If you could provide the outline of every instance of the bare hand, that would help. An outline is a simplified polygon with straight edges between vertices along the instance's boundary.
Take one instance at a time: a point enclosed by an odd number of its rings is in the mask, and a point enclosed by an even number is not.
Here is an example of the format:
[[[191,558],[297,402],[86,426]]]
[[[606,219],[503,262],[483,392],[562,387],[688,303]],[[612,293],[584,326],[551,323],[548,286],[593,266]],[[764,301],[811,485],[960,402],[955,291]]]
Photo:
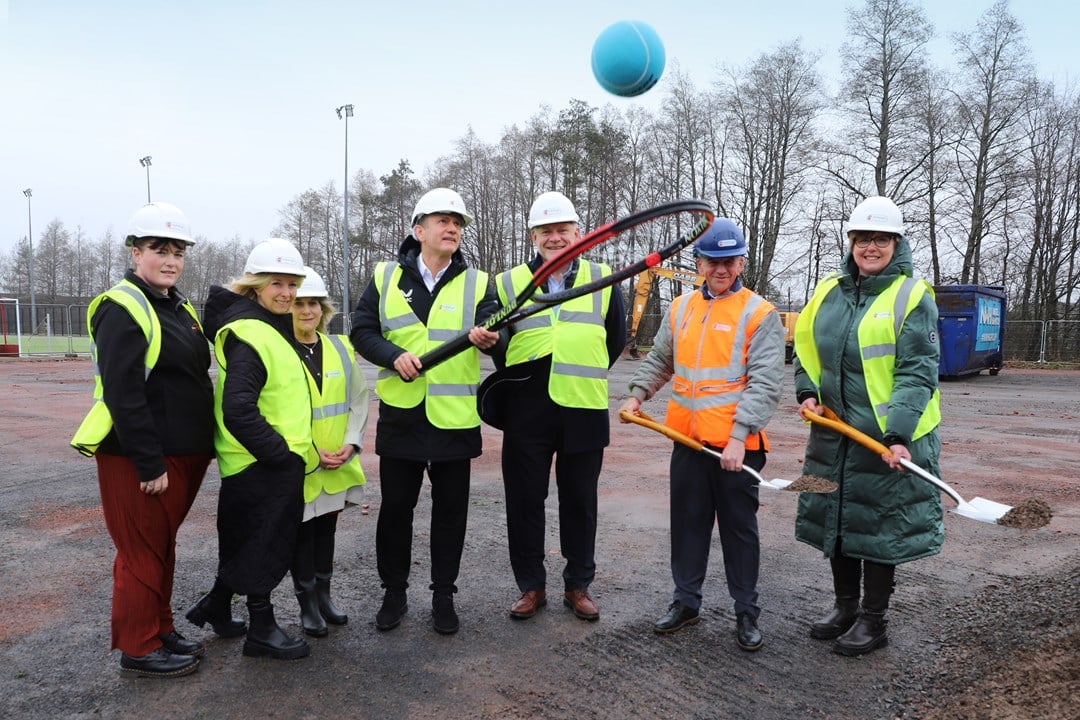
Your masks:
[[[419,376],[422,365],[418,356],[410,352],[405,351],[394,360],[393,366],[403,380],[408,381],[414,380]]]
[[[745,443],[741,440],[730,438],[723,450],[721,460],[721,465],[724,470],[737,472],[741,471],[745,455]]]
[[[821,416],[824,414],[824,410],[818,403],[816,398],[811,397],[806,399],[801,403],[799,413],[801,418],[803,410],[805,410],[816,415]]]
[[[911,454],[907,447],[900,443],[889,446],[890,454],[884,454],[880,457],[893,469],[898,469],[902,467],[901,463],[901,459],[911,461]]]
[[[342,446],[338,451],[331,453],[325,452],[320,450],[320,465],[325,469],[336,469],[350,460],[356,451],[352,444],[347,444]]]
[[[637,397],[631,396],[624,403],[620,409],[620,423],[629,424],[629,422],[621,417],[621,413],[625,411],[629,414],[634,415],[639,415],[641,406],[641,402]]]
[[[157,495],[162,494],[168,489],[168,477],[167,472],[154,479],[149,481],[140,482],[140,490],[146,494],[151,495]]]
[[[480,326],[476,326],[470,330],[468,336],[471,343],[480,349],[488,349],[494,346],[498,341],[500,336],[498,332],[494,332]]]

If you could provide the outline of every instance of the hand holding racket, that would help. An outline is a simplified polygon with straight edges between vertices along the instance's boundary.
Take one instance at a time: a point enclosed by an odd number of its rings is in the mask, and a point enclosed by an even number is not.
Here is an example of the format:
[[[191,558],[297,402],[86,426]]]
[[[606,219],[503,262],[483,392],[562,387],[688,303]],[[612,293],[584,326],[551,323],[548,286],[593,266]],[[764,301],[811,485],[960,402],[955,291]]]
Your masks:
[[[491,331],[497,331],[557,304],[598,291],[618,283],[662,262],[691,244],[709,228],[714,218],[714,213],[710,204],[704,201],[691,199],[668,203],[635,213],[602,226],[582,237],[579,242],[565,248],[542,264],[534,273],[528,285],[516,296],[511,304],[503,307],[480,326]],[[644,224],[685,212],[699,216],[695,224],[674,242],[610,274],[585,284],[554,293],[543,293],[533,297],[553,273],[593,248]],[[468,331],[419,357],[422,372],[437,365],[471,346]],[[535,302],[526,305],[531,298]]]

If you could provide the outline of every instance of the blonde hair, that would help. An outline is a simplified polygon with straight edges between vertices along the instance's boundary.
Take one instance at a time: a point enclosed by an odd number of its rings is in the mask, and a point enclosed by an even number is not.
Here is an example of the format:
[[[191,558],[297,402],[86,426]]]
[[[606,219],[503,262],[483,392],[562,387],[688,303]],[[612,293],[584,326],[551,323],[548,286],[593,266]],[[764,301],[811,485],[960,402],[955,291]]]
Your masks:
[[[227,289],[235,293],[257,302],[257,293],[267,287],[272,280],[272,274],[264,273],[244,273],[244,275],[234,279],[228,284]]]

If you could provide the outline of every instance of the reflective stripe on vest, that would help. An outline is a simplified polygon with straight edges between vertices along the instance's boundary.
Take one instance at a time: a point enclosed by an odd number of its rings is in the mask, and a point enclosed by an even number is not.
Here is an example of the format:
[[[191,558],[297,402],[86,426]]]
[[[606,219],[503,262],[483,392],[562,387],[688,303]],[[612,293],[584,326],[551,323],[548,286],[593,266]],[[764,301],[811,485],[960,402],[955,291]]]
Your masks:
[[[267,422],[285,441],[291,451],[305,460],[306,471],[311,472],[318,464],[318,456],[312,443],[311,400],[306,369],[294,346],[269,324],[257,319],[240,319],[227,324],[218,331],[215,338],[215,349],[219,370],[214,394],[215,448],[221,476],[225,478],[235,475],[256,462],[256,458],[225,428],[222,408],[223,394],[227,373],[227,361],[224,350],[225,342],[230,334],[253,349],[266,369],[266,380],[257,400],[258,409]]]
[[[91,358],[94,378],[93,404],[69,444],[85,456],[92,456],[113,427],[111,415],[103,400],[103,389],[93,331],[93,319],[102,302],[109,299],[126,310],[146,337],[148,345],[144,360],[144,381],[148,379],[160,356],[161,346],[161,330],[160,321],[142,290],[128,279],[123,279],[107,291],[94,298],[87,310],[87,322],[91,343]],[[195,310],[188,300],[184,300],[181,306],[191,315],[201,334],[202,328]]]
[[[699,289],[675,298],[669,312],[674,351],[672,392],[664,424],[705,443],[718,447],[726,445],[733,427],[736,408],[747,385],[746,369],[750,340],[762,320],[775,307],[745,287],[729,297],[706,299]],[[770,449],[764,431],[746,436],[745,445],[748,450]]]
[[[335,453],[343,447],[347,430],[354,360],[354,351],[346,336],[318,334],[323,345],[322,364],[322,389],[317,386],[309,370],[307,376],[312,404],[312,440],[316,448]],[[357,453],[352,456],[349,461],[333,470],[327,470],[320,467],[306,476],[304,486],[304,503],[313,502],[321,492],[331,495],[346,491],[351,487],[365,484],[366,480]],[[329,345],[336,352],[330,352]]]
[[[933,296],[933,289],[926,281],[905,277],[896,280],[874,299],[864,314],[857,329],[865,386],[880,431],[884,434],[887,429],[888,407],[893,387],[896,356],[896,342],[907,316],[916,308],[927,291]],[[796,323],[795,349],[801,364],[809,379],[819,388],[823,369],[814,337],[814,322],[825,298],[839,283],[841,274],[834,274],[822,281]],[[916,440],[933,430],[940,422],[940,391],[935,389],[917,425],[911,440]]]
[[[606,409],[609,405],[607,376],[610,358],[607,351],[605,320],[612,290],[609,286],[600,291],[567,301],[559,305],[557,312],[553,309],[545,310],[515,325],[507,352],[507,366],[516,365],[551,354],[552,358],[548,387],[550,399],[561,406],[590,409]],[[525,288],[532,276],[527,265],[520,265],[499,275],[496,284],[502,304],[506,305]],[[581,260],[572,287],[580,286],[611,273],[607,265]]]
[[[476,308],[483,298],[488,282],[488,274],[469,267],[445,284],[434,298],[426,327],[415,314],[398,285],[403,271],[397,262],[382,262],[377,264],[374,275],[375,285],[379,292],[379,312],[383,335],[388,341],[419,356],[458,336],[476,325]],[[415,407],[425,400],[425,414],[433,426],[443,429],[465,429],[478,427],[480,422],[475,400],[480,377],[479,353],[473,345],[466,350],[425,372],[410,383],[406,383],[393,368],[381,368],[378,374],[375,390],[382,401],[396,407],[406,408]]]

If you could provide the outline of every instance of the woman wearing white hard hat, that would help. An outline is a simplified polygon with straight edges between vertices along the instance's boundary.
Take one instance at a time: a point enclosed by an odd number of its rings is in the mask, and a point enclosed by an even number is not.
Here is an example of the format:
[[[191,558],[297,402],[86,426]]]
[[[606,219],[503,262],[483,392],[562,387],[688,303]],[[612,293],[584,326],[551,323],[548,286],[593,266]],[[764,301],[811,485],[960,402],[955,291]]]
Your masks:
[[[312,404],[312,436],[319,458],[319,468],[305,477],[303,493],[305,503],[291,567],[293,581],[301,612],[301,626],[306,634],[317,637],[328,635],[327,623],[341,626],[349,621],[347,615],[337,608],[330,596],[336,528],[339,514],[347,504],[362,504],[365,478],[359,459],[368,412],[368,387],[348,336],[325,334],[326,327],[335,312],[322,277],[310,267],[305,267],[306,277],[296,296],[292,312],[293,329],[306,370]]]
[[[291,307],[305,274],[302,258],[289,241],[273,237],[256,245],[248,256],[243,275],[225,288],[213,285],[204,311],[206,335],[213,340],[219,368],[214,406],[216,424],[215,447],[222,480],[218,506],[219,566],[214,588],[186,613],[189,620],[198,625],[209,623],[219,635],[232,635],[231,603],[233,592],[248,596],[249,625],[243,655],[290,659],[307,656],[311,649],[303,639],[289,636],[277,624],[269,597],[290,567],[303,501],[304,476],[318,465],[311,434],[311,404],[304,365],[298,358],[292,325]]]
[[[941,499],[937,488],[900,468],[899,459],[908,459],[938,475],[940,405],[938,370],[937,309],[931,285],[913,277],[913,263],[900,209],[888,197],[872,196],[855,206],[847,228],[850,249],[841,271],[820,280],[795,329],[795,386],[801,412],[823,413],[827,407],[847,423],[890,448],[884,457],[817,425],[811,425],[803,470],[806,474],[830,478],[840,485],[834,494],[800,494],[795,538],[821,550],[830,561],[835,599],[832,610],[809,628],[813,638],[832,641],[835,653],[856,657],[887,645],[886,612],[894,586],[896,565],[939,553],[944,540]]]
[[[73,438],[72,446],[96,460],[105,522],[117,550],[113,570],[112,647],[121,650],[121,673],[128,676],[175,677],[195,672],[205,648],[199,643],[185,639],[174,628],[171,609],[176,535],[196,496],[213,453],[212,387],[208,374],[210,356],[195,310],[176,286],[184,268],[185,252],[194,243],[185,214],[169,203],[157,202],[145,205],[132,216],[126,238],[134,266],[119,283],[93,300],[87,313],[95,360],[95,403]]]

